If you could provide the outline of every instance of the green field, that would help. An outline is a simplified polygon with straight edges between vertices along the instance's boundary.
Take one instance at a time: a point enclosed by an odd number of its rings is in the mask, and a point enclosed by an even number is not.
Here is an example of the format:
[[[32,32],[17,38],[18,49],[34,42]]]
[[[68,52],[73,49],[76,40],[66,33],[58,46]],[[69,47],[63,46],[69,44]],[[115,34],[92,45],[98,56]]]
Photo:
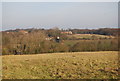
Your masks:
[[[8,55],[2,56],[3,70],[3,79],[117,79],[118,77],[118,52],[116,51],[102,51],[98,52],[83,52],[65,53],[52,53],[46,54],[28,55]]]

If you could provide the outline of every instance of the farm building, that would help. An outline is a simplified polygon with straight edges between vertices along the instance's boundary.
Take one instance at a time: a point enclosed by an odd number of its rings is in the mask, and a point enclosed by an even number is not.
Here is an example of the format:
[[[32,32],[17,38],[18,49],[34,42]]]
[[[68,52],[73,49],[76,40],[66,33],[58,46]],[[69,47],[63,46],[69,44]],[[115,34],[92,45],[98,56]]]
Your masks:
[[[61,34],[72,34],[72,32],[70,31],[63,31],[65,32],[61,32]]]

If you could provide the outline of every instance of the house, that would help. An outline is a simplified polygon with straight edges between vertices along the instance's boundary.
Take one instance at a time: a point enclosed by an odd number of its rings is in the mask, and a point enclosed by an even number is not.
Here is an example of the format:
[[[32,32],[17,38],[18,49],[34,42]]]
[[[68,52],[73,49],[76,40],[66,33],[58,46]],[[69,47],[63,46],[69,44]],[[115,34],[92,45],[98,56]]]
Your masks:
[[[14,34],[14,32],[4,32],[7,34]]]
[[[27,34],[28,32],[29,31],[22,30],[18,31],[23,34]]]
[[[8,34],[11,32],[6,32]]]
[[[49,37],[45,38],[45,40],[52,40],[54,38],[52,37]]]
[[[61,32],[61,34],[72,34],[72,32],[70,31],[63,31],[65,32]]]

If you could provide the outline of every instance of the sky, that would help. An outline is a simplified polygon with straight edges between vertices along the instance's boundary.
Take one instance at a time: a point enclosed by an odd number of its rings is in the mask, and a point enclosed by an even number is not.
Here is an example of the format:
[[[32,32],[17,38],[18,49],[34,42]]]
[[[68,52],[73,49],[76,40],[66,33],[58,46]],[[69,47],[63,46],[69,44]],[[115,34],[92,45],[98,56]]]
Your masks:
[[[2,5],[2,13],[0,12],[2,15],[2,30],[16,29],[20,28],[50,28],[57,27],[65,29],[70,28],[84,29],[88,28],[89,29],[104,28],[108,27],[110,28],[114,28],[118,27],[118,3],[116,2],[3,2]]]
[[[119,2],[120,0],[0,0],[3,2]]]

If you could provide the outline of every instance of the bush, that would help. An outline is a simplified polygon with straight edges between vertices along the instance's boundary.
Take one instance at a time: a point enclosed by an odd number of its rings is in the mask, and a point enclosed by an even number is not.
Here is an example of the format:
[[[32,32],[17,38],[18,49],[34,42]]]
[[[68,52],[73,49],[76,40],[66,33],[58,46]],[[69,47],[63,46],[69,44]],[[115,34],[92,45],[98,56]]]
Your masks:
[[[87,51],[118,51],[118,44],[117,40],[87,40],[85,41],[80,41],[72,46],[71,49],[72,52]]]

